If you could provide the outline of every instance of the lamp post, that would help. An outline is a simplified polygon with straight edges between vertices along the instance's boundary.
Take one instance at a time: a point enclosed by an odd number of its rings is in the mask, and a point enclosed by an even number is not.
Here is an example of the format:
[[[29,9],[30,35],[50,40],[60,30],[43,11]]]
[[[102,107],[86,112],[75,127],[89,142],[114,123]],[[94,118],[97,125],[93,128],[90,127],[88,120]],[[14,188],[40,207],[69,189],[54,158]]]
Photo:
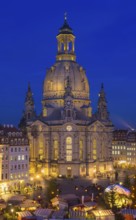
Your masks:
[[[101,210],[98,210],[98,220],[101,220]]]
[[[14,215],[13,212],[14,214],[14,209],[13,208],[10,210],[11,212],[12,219],[14,219]]]

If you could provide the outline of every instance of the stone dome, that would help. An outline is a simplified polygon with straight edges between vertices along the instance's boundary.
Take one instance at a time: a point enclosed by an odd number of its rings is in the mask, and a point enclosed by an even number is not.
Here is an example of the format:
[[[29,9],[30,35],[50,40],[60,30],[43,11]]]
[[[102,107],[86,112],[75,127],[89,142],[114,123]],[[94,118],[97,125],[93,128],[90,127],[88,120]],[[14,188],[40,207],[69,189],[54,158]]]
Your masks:
[[[44,80],[43,91],[43,101],[42,99],[43,108],[44,110],[44,106],[54,106],[63,107],[64,105],[64,96],[66,87],[67,77],[69,78],[73,100],[74,107],[78,107],[79,108],[83,106],[89,106],[90,102],[89,95],[89,85],[88,80],[86,76],[85,70],[76,62],[75,47],[75,37],[73,33],[73,31],[68,24],[66,19],[65,17],[64,24],[61,29],[60,27],[59,34],[57,35],[58,49],[55,64],[49,69],[47,70],[46,75]]]
[[[83,99],[89,99],[89,84],[84,70],[80,65],[75,62],[69,61],[59,61],[61,62],[57,62],[47,71],[46,76],[44,81],[43,92],[43,96],[45,99],[48,98],[60,98],[64,96],[66,83],[67,76],[69,76],[71,83],[73,97],[74,99],[78,98]]]

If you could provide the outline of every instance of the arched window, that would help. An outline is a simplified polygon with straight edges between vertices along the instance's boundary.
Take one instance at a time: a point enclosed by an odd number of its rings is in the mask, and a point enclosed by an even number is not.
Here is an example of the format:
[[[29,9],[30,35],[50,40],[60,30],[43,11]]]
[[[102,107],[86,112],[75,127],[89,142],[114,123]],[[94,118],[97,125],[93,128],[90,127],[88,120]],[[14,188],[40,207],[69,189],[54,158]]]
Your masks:
[[[72,138],[71,137],[67,137],[66,140],[66,161],[72,161]]]
[[[43,158],[44,153],[42,148],[40,148],[39,151],[39,159],[42,160]]]
[[[48,81],[47,84],[47,89],[50,90],[50,81]]]
[[[79,159],[82,160],[83,160],[83,140],[80,140],[79,143]]]
[[[67,112],[67,117],[71,117],[71,111],[69,109]]]
[[[52,92],[53,88],[53,81],[50,81],[50,89]]]
[[[54,140],[53,145],[53,158],[54,160],[58,160],[58,154],[59,156],[58,151],[58,140]]]
[[[97,146],[96,139],[94,139],[93,142],[93,152],[92,150],[93,159],[96,159],[96,155],[97,149],[96,150]]]
[[[44,107],[43,112],[43,117],[46,117],[47,115],[47,111],[46,107]]]

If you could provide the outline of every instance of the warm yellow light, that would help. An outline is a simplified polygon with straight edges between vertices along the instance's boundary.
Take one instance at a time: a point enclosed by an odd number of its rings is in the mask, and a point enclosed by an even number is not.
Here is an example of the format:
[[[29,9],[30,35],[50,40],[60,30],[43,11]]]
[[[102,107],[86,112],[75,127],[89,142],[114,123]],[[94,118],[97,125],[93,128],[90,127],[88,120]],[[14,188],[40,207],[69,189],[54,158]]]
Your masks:
[[[38,175],[35,177],[38,179],[41,177]]]
[[[41,173],[44,173],[44,169],[43,170],[42,168]]]
[[[122,160],[118,162],[119,164],[126,163],[126,161],[124,160]]]
[[[12,214],[14,211],[14,209],[11,209]]]
[[[20,180],[20,183],[23,183],[24,180]]]
[[[102,213],[100,209],[99,212],[100,217]]]

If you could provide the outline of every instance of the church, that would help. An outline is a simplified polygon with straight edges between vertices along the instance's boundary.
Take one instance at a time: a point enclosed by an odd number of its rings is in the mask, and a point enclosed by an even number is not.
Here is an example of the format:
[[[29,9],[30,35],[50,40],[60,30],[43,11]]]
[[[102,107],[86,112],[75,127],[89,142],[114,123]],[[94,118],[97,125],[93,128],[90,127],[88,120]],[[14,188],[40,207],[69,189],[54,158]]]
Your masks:
[[[100,90],[98,99],[97,112],[93,114],[92,112],[90,96],[90,88],[86,74],[85,69],[76,62],[75,45],[75,36],[72,29],[69,25],[65,15],[63,26],[59,30],[57,37],[57,49],[56,62],[47,70],[43,85],[42,110],[39,116],[36,115],[35,110],[33,96],[30,84],[28,86],[28,90],[26,94],[24,115],[22,121],[25,120],[27,124],[27,131],[30,147],[30,174],[42,172],[46,177],[67,177],[67,178],[83,176],[88,177],[94,177],[100,174],[110,174],[112,171],[112,138],[113,126],[109,116],[105,94],[104,87],[102,84]]]

